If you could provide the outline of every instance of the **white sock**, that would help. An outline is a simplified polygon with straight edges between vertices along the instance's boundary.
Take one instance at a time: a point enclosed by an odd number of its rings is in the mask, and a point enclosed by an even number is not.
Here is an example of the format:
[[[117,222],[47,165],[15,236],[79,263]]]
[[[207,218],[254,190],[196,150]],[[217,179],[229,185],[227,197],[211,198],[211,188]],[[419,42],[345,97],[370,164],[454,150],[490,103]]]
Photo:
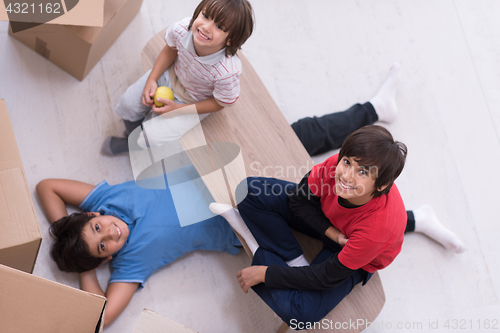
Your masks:
[[[465,246],[456,234],[444,227],[438,219],[433,209],[428,205],[424,205],[413,211],[415,219],[415,232],[419,232],[424,234],[443,245],[446,248],[456,253],[461,253],[466,250]]]
[[[370,101],[374,108],[378,116],[378,120],[383,122],[390,123],[394,120],[397,114],[397,107],[395,97],[397,90],[399,82],[399,77],[400,63],[396,62],[391,66],[388,77],[379,89],[377,93]]]
[[[259,246],[257,242],[252,234],[241,217],[238,210],[234,209],[231,205],[218,203],[210,203],[209,209],[215,214],[223,216],[228,222],[235,231],[242,236],[251,252],[254,255]]]
[[[309,264],[303,255],[302,253],[301,255],[296,258],[285,262],[291,267],[296,267],[309,266]]]

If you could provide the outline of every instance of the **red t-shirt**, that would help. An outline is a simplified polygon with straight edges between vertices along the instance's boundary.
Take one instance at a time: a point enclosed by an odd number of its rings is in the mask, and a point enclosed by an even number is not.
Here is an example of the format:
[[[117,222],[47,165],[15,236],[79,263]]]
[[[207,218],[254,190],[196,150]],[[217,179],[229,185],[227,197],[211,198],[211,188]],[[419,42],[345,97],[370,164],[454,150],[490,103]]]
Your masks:
[[[371,199],[368,203],[356,208],[347,208],[340,205],[338,200],[339,198],[335,191],[335,170],[337,165],[338,153],[324,162],[313,167],[308,179],[308,183],[312,193],[321,198],[321,204],[322,210],[333,226],[340,230],[349,240],[338,255],[339,262],[353,270],[361,268],[368,272],[372,273],[389,265],[401,251],[407,219],[405,207],[395,183],[391,188],[390,192],[386,195]]]

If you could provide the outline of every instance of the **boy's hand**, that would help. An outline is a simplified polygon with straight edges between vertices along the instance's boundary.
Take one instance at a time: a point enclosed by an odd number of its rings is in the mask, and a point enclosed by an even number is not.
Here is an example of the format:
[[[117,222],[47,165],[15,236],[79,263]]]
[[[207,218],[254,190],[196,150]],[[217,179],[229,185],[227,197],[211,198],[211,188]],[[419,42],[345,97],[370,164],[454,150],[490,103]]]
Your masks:
[[[340,233],[338,237],[338,244],[343,247],[345,246],[348,240],[348,238],[342,233]]]
[[[153,97],[156,93],[157,85],[156,81],[148,79],[145,85],[142,96],[142,101],[143,105],[148,106],[152,106],[154,103]]]
[[[169,99],[157,98],[157,101],[162,103],[165,105],[161,107],[157,107],[154,103],[152,106],[152,111],[159,115],[172,111],[186,105],[180,104],[179,104]]]
[[[237,273],[237,278],[240,285],[244,292],[247,293],[249,288],[255,285],[260,283],[265,282],[265,275],[267,270],[267,266],[251,266],[242,270]]]
[[[325,232],[325,236],[326,236],[343,247],[344,246],[345,246],[348,240],[348,239],[341,231],[336,228],[332,226],[330,226]]]

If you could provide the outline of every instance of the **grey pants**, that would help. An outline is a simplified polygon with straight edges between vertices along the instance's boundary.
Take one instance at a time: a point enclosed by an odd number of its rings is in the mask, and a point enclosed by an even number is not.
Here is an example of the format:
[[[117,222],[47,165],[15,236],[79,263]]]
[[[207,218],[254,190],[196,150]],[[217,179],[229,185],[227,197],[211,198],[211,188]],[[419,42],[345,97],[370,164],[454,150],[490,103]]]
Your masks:
[[[208,114],[198,115],[195,106],[189,106],[160,115],[153,112],[150,106],[146,106],[142,104],[142,94],[151,70],[146,73],[126,90],[115,110],[117,114],[125,120],[132,122],[142,121],[143,128],[146,133],[150,147],[156,147],[161,146],[165,143],[177,140],[184,134],[198,124]],[[169,76],[168,68],[160,77],[157,81],[158,86],[165,86],[172,88]],[[146,148],[146,143],[143,135],[138,135],[138,145],[144,149]],[[174,101],[179,104],[187,104],[174,94]]]
[[[123,119],[131,122],[135,122],[143,119],[148,120],[157,115],[151,111],[151,107],[142,104],[142,94],[149,75],[152,70],[148,70],[143,76],[130,86],[128,88],[121,98],[119,103],[115,109],[116,113]],[[168,68],[160,77],[157,81],[158,86],[165,86],[172,88],[169,76]],[[174,102],[181,104],[185,104],[176,94]]]

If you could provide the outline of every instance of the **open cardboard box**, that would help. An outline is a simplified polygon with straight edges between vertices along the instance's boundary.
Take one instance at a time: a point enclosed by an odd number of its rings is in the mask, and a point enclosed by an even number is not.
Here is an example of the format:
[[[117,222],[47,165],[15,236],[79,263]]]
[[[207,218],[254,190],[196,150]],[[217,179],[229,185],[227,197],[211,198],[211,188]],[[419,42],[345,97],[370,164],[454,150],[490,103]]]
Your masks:
[[[0,265],[0,296],[1,332],[18,333],[34,332],[41,333],[67,332],[76,333],[89,333],[102,332],[104,314],[106,306],[106,298],[73,288],[2,265]]]
[[[24,170],[14,134],[4,100],[0,100],[0,231],[0,263],[29,273],[33,270],[42,238]]]
[[[90,333],[101,332],[106,301],[104,297],[91,294],[44,279],[30,274],[33,270],[42,238],[13,130],[4,100],[0,100],[0,264],[0,331],[12,333],[31,332],[43,333],[64,332]]]
[[[9,28],[9,35],[26,45],[79,80],[83,80],[86,76],[116,40],[138,12],[143,0],[99,0],[104,1],[103,17],[98,25],[94,19],[90,20],[97,26],[84,26],[64,21],[66,25],[54,24],[55,20],[26,30],[14,32]],[[74,10],[87,1],[80,0]],[[70,11],[57,19],[61,19],[74,12]],[[91,15],[85,17],[90,19]]]
[[[166,332],[173,333],[198,333],[187,327],[165,317],[152,311],[144,308],[136,324],[132,333],[162,333]]]

